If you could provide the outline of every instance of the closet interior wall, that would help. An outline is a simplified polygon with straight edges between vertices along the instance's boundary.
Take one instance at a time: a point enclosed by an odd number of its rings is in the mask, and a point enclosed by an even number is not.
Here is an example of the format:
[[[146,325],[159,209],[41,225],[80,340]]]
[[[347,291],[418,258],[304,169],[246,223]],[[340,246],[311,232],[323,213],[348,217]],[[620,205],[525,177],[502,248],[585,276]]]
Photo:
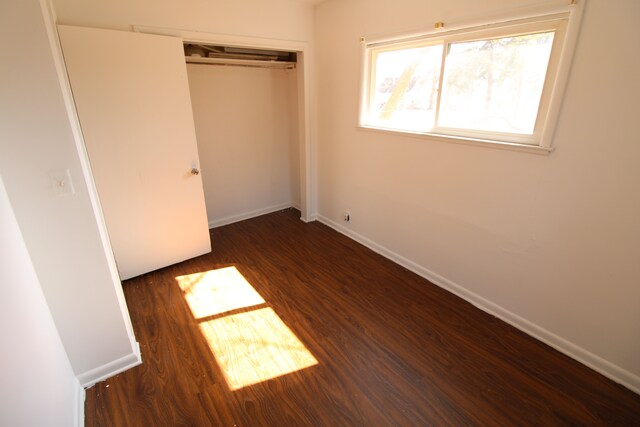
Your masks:
[[[200,64],[187,64],[187,68],[209,225],[211,228],[290,206],[300,207],[299,149],[297,115],[297,70],[276,69]]]

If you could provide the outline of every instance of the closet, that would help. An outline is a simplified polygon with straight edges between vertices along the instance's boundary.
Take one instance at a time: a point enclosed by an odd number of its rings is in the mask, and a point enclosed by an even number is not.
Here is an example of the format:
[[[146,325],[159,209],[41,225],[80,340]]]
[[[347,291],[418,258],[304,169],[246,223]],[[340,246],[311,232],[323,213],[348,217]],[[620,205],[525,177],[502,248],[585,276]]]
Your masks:
[[[297,81],[296,54],[291,52],[186,43],[185,50],[191,98],[203,179],[209,226],[214,227],[275,210],[300,205],[298,132],[297,119]]]
[[[306,145],[300,146],[301,135],[307,144],[306,121],[298,117],[301,81],[295,66],[295,55],[270,62],[289,62],[284,66],[266,67],[263,58],[241,60],[242,64],[202,54],[200,62],[186,65],[184,38],[141,33],[66,26],[60,25],[58,30],[66,66],[87,151],[121,279],[126,279],[211,251],[208,228],[290,206],[306,206],[300,182],[307,182]]]

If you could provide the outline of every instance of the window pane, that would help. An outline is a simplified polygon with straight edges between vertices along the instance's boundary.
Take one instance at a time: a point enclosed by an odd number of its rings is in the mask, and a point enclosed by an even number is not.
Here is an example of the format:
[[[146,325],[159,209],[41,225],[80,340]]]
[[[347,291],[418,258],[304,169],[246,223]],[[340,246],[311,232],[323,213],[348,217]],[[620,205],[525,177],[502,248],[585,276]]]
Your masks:
[[[533,132],[555,32],[533,34],[450,44],[445,64],[442,94],[438,126],[456,128],[514,133],[531,135]]]
[[[443,45],[430,46],[381,52],[376,55],[372,92],[370,97],[369,120],[370,125],[404,130],[423,131],[433,129]]]

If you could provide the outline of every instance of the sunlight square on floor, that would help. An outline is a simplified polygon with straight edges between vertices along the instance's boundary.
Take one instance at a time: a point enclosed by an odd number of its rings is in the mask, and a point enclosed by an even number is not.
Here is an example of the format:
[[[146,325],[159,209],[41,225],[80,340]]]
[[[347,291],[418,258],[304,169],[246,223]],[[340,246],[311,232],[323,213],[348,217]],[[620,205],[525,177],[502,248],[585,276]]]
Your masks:
[[[176,279],[195,318],[200,319],[247,307],[264,304],[264,300],[239,271],[234,265],[201,273],[196,273],[177,277]]]
[[[200,323],[200,330],[216,360],[230,389],[235,390],[298,371],[318,364],[317,360],[239,271],[233,266],[193,274],[175,277],[194,318]]]
[[[302,343],[270,307],[227,316],[201,323],[200,328],[208,343],[221,369],[230,388],[234,390],[294,372],[318,364],[318,362]]]

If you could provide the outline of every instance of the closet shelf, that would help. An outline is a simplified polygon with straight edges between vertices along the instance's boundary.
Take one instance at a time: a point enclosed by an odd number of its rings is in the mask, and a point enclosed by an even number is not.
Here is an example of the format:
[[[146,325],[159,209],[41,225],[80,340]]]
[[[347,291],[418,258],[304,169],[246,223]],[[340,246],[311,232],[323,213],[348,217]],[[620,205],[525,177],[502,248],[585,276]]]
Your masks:
[[[296,68],[296,62],[290,61],[276,61],[254,60],[243,59],[221,58],[215,58],[196,56],[185,56],[186,62],[191,63],[217,65],[253,67],[279,69],[292,69]]]

